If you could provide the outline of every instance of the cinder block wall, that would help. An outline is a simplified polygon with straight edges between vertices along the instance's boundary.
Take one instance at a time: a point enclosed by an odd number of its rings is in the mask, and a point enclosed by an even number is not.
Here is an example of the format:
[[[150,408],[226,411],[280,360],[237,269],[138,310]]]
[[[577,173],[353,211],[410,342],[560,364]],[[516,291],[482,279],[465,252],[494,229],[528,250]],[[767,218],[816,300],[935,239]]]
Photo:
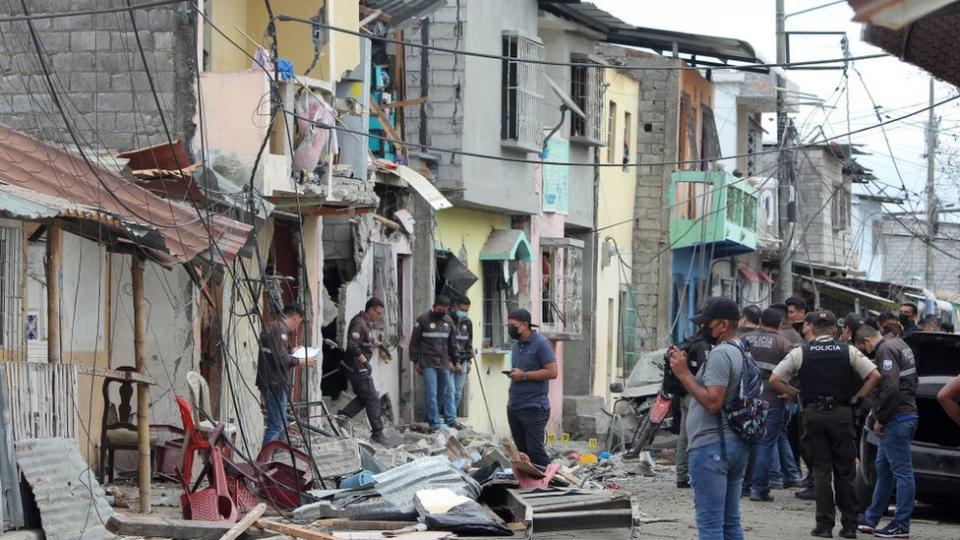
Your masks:
[[[33,25],[56,92],[82,145],[111,150],[136,148],[167,141],[135,39],[129,11],[105,14],[34,20]],[[190,2],[133,11],[147,62],[172,137],[188,141],[195,131],[193,123],[197,49],[195,17]],[[54,101],[26,22],[0,23],[0,121],[50,142],[71,146],[73,142]],[[30,0],[27,5],[32,15],[126,6],[124,0]],[[0,4],[0,16],[23,15],[17,2]]]

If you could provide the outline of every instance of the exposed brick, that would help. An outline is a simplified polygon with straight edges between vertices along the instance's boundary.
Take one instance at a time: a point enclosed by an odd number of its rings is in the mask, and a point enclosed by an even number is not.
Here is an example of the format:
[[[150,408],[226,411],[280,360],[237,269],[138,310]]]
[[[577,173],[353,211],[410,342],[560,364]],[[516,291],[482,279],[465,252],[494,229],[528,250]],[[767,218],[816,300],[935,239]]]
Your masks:
[[[132,110],[133,104],[133,100],[131,94],[127,93],[102,93],[98,95],[97,102],[100,109],[104,111],[127,112]]]
[[[77,31],[70,33],[70,49],[73,51],[91,51],[97,49],[97,33],[93,31]]]

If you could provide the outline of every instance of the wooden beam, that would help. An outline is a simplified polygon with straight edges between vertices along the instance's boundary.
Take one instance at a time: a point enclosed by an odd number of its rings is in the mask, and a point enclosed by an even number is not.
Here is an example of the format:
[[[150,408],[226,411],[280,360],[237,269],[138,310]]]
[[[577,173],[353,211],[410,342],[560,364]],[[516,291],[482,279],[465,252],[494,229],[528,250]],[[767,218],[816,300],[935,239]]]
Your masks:
[[[51,221],[47,227],[46,240],[46,277],[48,362],[52,364],[58,364],[62,362],[60,333],[61,276],[62,272],[62,232],[59,224],[55,221]]]
[[[259,503],[258,505],[226,532],[219,540],[235,540],[256,522],[266,511],[266,503]]]
[[[370,103],[371,110],[380,122],[388,139],[395,144],[399,153],[406,154],[406,149],[401,138],[395,131],[386,114],[379,104],[371,100]]]
[[[255,523],[261,528],[305,540],[339,540],[335,536],[304,527],[290,524],[276,522],[260,519]]]
[[[150,377],[136,372],[122,371],[111,369],[100,368],[91,366],[74,365],[78,373],[115,380],[142,383],[149,385],[155,385],[158,383]]]
[[[363,28],[372,21],[378,18],[383,13],[381,9],[377,9],[372,12],[359,22],[359,28]]]
[[[379,107],[383,109],[398,108],[426,103],[428,100],[428,96],[422,96],[417,98],[400,101],[384,104],[379,104]]]
[[[131,514],[114,513],[107,521],[106,528],[117,535],[131,537],[151,537],[198,540],[218,540],[231,529],[234,523],[223,521],[212,521],[190,520]],[[243,533],[240,538],[266,538],[274,534],[265,532],[258,528],[252,528]]]
[[[140,512],[146,514],[151,512],[151,479],[149,401],[149,385],[142,382],[137,382],[137,420],[138,442],[138,483],[140,502]],[[145,338],[144,281],[143,283],[144,262],[140,254],[136,253],[131,256],[131,273],[134,319],[134,355],[136,372],[141,375],[145,375]]]

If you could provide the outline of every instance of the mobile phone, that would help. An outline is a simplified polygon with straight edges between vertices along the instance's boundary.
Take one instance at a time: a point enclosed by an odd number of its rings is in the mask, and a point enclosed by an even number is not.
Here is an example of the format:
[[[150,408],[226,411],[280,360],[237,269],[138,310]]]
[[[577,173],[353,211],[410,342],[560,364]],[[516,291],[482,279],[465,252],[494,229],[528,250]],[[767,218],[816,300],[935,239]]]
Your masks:
[[[500,372],[507,376],[510,376],[512,372],[512,370],[503,370]]]

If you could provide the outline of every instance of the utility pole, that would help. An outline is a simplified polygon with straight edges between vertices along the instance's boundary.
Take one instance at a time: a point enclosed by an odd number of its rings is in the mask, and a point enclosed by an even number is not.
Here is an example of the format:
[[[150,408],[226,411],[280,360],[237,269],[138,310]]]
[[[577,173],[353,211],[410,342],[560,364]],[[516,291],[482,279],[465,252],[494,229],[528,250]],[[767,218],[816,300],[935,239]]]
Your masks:
[[[791,210],[790,197],[793,174],[792,151],[784,149],[789,145],[788,139],[789,133],[786,106],[786,79],[778,73],[776,77],[776,88],[778,159],[778,221],[781,241],[780,256],[780,274],[776,284],[775,299],[781,303],[793,294],[793,252],[791,248],[793,214]],[[776,0],[776,28],[777,64],[786,63],[787,38],[785,28],[785,0]]]
[[[925,274],[925,287],[931,291],[935,290],[934,283],[934,249],[933,245],[936,229],[938,215],[937,210],[938,203],[935,191],[935,159],[937,144],[937,134],[938,124],[934,109],[935,97],[935,81],[931,75],[929,86],[929,95],[930,105],[927,129],[927,178],[926,187],[927,235]]]

